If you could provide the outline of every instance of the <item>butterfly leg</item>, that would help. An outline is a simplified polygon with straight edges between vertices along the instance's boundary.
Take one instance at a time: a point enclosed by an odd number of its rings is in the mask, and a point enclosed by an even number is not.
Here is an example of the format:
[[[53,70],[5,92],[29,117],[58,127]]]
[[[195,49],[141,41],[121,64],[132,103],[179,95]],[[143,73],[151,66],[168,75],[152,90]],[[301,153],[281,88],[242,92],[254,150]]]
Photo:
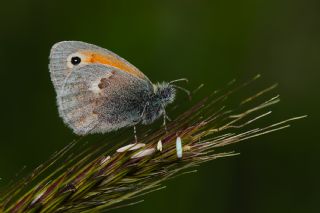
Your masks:
[[[137,134],[136,126],[134,124],[134,133],[135,143],[139,142],[138,141]]]
[[[146,109],[149,104],[149,102],[147,102],[144,107],[142,112],[140,116],[140,119],[142,119],[145,114]]]
[[[165,129],[166,134],[168,132],[167,127],[167,122],[168,116],[167,116],[165,108],[163,108],[163,125]]]

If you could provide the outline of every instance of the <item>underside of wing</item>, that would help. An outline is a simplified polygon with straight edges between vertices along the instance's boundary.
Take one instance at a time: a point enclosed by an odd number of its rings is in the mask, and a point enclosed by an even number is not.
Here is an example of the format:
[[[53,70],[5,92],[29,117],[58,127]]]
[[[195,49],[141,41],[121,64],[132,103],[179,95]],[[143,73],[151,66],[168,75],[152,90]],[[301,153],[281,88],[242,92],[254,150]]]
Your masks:
[[[101,47],[83,42],[77,41],[63,41],[56,44],[51,48],[49,70],[50,68],[51,78],[58,94],[65,80],[74,68],[72,65],[70,67],[70,56],[74,55],[78,55],[82,57],[82,63],[87,65],[90,64],[101,64],[121,70],[136,78],[149,82],[151,84],[150,80],[138,69],[127,61],[114,53]]]
[[[101,133],[113,131],[126,126],[130,126],[138,121],[143,110],[143,105],[148,96],[152,94],[152,89],[148,83],[138,78],[134,78],[129,74],[111,66],[107,66],[100,64],[90,64],[74,69],[65,80],[57,97],[59,112],[65,123],[73,129],[76,134],[83,135],[91,133]]]

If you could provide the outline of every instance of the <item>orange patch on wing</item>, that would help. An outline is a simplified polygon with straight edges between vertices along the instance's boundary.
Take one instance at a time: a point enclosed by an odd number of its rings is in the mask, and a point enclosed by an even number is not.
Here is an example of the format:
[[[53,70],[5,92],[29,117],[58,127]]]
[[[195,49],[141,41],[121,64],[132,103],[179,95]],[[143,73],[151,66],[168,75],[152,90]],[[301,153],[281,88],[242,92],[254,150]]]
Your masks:
[[[119,69],[137,77],[140,78],[144,79],[145,77],[138,69],[120,60],[114,56],[112,55],[104,55],[99,53],[91,52],[83,52],[82,54],[86,55],[87,58],[86,58],[85,62],[90,63],[98,63],[115,67]]]

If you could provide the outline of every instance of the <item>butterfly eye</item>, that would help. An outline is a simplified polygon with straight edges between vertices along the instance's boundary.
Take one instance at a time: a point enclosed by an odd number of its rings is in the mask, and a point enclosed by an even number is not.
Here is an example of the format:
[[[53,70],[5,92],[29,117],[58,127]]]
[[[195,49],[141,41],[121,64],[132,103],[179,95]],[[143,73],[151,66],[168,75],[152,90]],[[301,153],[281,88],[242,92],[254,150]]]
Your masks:
[[[81,58],[77,56],[75,56],[71,58],[71,62],[73,65],[77,65],[81,63]]]

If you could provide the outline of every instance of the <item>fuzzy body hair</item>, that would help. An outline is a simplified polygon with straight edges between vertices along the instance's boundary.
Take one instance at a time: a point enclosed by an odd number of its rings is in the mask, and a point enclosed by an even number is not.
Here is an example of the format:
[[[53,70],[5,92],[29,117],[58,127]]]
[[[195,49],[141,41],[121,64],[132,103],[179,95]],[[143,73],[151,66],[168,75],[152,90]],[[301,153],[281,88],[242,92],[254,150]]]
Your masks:
[[[154,93],[150,96],[148,101],[145,104],[145,109],[142,115],[142,124],[149,124],[153,122],[162,115],[163,115],[165,108],[168,104],[172,104],[175,99],[176,93],[175,87],[174,89],[173,86],[166,82],[161,82],[163,83],[158,83],[153,85],[154,87]]]

